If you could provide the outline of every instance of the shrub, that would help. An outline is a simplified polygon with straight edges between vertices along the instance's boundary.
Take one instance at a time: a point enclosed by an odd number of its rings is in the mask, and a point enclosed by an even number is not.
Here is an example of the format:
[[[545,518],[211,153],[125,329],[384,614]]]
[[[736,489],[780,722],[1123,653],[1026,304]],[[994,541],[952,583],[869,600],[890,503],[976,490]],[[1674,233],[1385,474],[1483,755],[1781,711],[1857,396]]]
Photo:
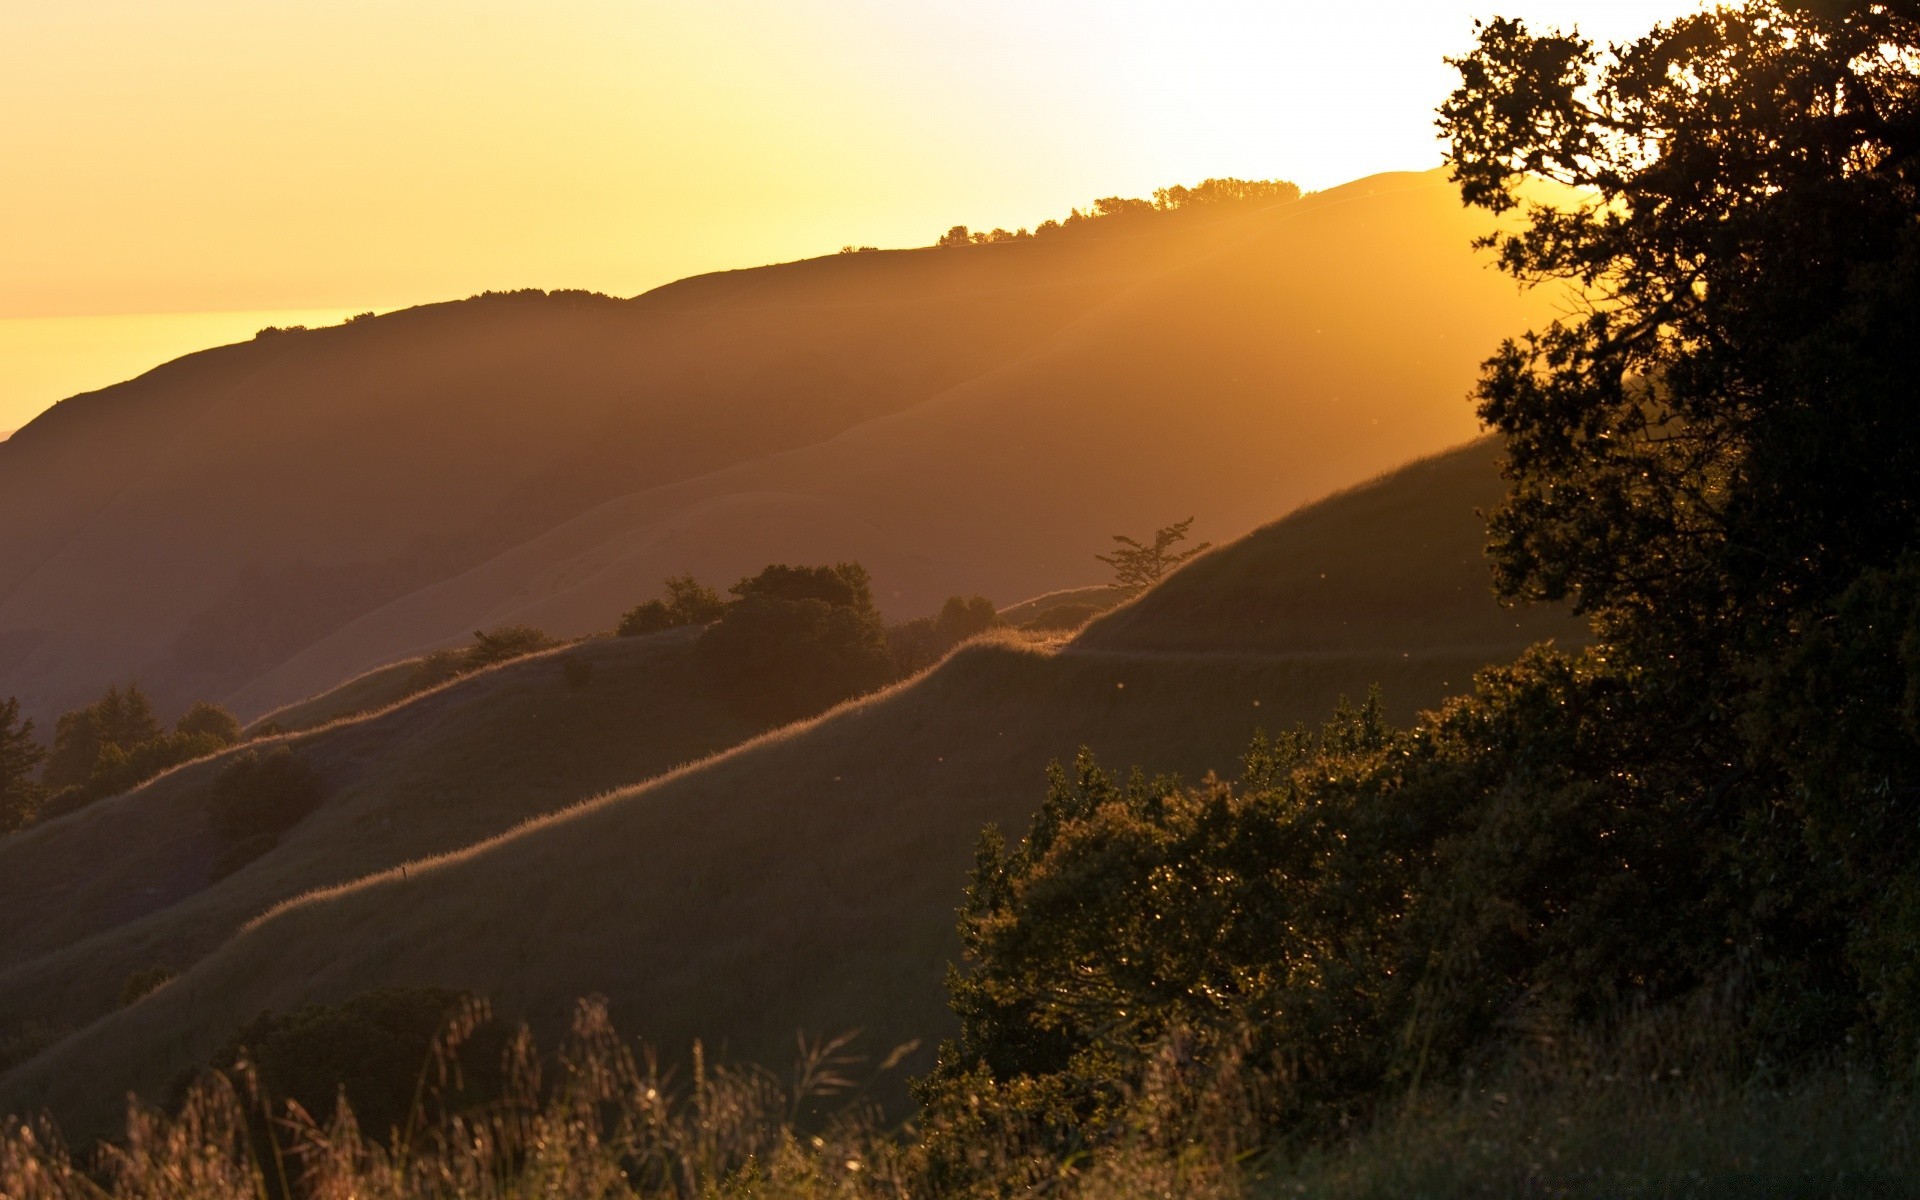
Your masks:
[[[666,598],[647,601],[624,614],[615,630],[618,636],[639,636],[681,626],[708,624],[719,619],[726,609],[726,601],[716,592],[702,585],[689,574],[665,580]]]
[[[321,782],[313,769],[284,745],[263,753],[249,749],[233,757],[215,779],[205,807],[210,825],[226,848],[212,873],[219,879],[276,845],[280,836],[317,808],[323,797]]]
[[[764,720],[790,722],[890,682],[895,673],[883,622],[873,604],[867,573],[855,563],[830,567],[769,566],[758,575],[741,580],[732,590],[738,598],[701,637],[698,649],[701,660],[741,710]]]
[[[512,1031],[462,993],[438,988],[386,988],[362,994],[337,1005],[313,1004],[283,1014],[263,1013],[238,1031],[210,1062],[215,1070],[227,1070],[243,1057],[256,1071],[259,1084],[276,1108],[290,1101],[323,1121],[331,1115],[338,1096],[346,1098],[364,1134],[382,1143],[416,1117],[429,1089],[452,1109],[464,1099],[493,1099],[505,1092],[504,1059]],[[458,1074],[436,1072],[436,1049],[450,1053]],[[176,1086],[176,1104],[187,1089]]]
[[[473,642],[466,648],[462,664],[464,670],[472,671],[550,648],[559,643],[544,632],[529,625],[510,625],[496,628],[490,631],[475,631]]]
[[[996,627],[1002,623],[994,605],[982,596],[950,597],[936,616],[919,618],[888,628],[887,641],[898,673],[903,675],[915,672],[933,664],[954,647],[969,638]]]
[[[197,702],[176,722],[175,733],[190,736],[202,735],[216,739],[223,744],[230,745],[242,740],[242,729],[237,719],[225,708],[205,701]]]

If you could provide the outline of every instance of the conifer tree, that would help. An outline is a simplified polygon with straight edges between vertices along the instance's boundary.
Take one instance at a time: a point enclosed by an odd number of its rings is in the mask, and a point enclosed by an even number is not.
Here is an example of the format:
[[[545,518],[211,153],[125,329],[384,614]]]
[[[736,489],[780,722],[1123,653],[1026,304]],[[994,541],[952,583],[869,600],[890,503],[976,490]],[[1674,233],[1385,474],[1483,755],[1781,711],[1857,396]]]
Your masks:
[[[33,721],[20,717],[20,706],[17,698],[9,698],[0,703],[0,833],[16,829],[31,821],[41,796],[41,789],[32,776],[46,754],[33,737]]]

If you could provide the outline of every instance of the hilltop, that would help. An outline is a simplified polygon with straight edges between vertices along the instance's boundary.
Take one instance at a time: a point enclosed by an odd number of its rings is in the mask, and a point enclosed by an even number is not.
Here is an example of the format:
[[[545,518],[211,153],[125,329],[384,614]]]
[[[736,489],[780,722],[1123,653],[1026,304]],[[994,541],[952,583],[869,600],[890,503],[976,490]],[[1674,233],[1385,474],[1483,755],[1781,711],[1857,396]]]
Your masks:
[[[1252,733],[1321,717],[1336,699],[1379,683],[1395,717],[1437,702],[1481,667],[1541,637],[1578,632],[1561,613],[1502,609],[1485,588],[1474,509],[1498,492],[1491,446],[1481,442],[1333,497],[1212,553],[1062,645],[1002,640],[967,645],[930,672],[870,698],[452,853],[309,895],[278,907],[150,996],[102,1017],[0,1081],[0,1108],[51,1107],[98,1121],[121,1086],[155,1089],[256,1012],[397,984],[469,987],[550,1028],[578,995],[607,994],[624,1026],[675,1050],[698,1036],[749,1058],[784,1059],[795,1031],[864,1027],[875,1044],[938,1036],[949,1028],[940,976],[954,953],[952,918],[976,833],[988,821],[1019,830],[1039,797],[1043,765],[1089,745],[1107,761],[1198,776],[1210,770],[1231,774]],[[23,999],[101,1014],[100,984],[81,984],[89,951],[57,951],[0,975],[0,1003],[18,1012]],[[1319,630],[1266,629],[1256,645],[1239,646],[1250,598],[1299,595],[1349,615],[1350,644],[1332,648]],[[145,919],[154,939],[190,918],[161,912]],[[1424,532],[1419,555],[1406,558],[1398,531],[1410,523]],[[1198,627],[1190,639],[1161,628],[1173,619]],[[1408,614],[1447,614],[1406,630]],[[1476,571],[1483,581],[1477,594],[1457,590]]]
[[[42,721],[132,676],[165,708],[204,696],[251,718],[379,666],[506,622],[525,621],[566,636],[607,628],[622,609],[680,570],[721,585],[769,561],[864,561],[890,614],[927,612],[949,593],[979,591],[1001,602],[1087,583],[1106,537],[1197,513],[1204,537],[1228,539],[1301,502],[1472,434],[1463,394],[1486,348],[1539,311],[1479,262],[1468,243],[1483,227],[1438,174],[1384,176],[1214,222],[1129,224],[1126,233],[845,255],[688,279],[627,301],[581,293],[489,295],[203,351],[115,387],[62,402],[0,446],[0,694],[17,694]]]

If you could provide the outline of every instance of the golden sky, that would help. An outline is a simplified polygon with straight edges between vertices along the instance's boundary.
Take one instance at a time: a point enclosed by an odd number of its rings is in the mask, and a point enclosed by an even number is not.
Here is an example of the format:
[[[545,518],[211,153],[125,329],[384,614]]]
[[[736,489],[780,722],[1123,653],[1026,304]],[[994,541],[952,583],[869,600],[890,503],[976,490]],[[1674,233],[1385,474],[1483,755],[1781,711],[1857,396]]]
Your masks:
[[[1693,5],[1682,0],[1352,0],[1341,4],[1222,0],[0,0],[0,368],[0,431],[65,393],[122,378],[155,335],[114,357],[111,315],[224,314],[215,324],[172,321],[180,339],[251,322],[258,311],[383,309],[502,287],[585,287],[627,295],[690,273],[828,253],[843,244],[924,245],[950,224],[1025,226],[1090,199],[1224,174],[1289,178],[1314,189],[1377,171],[1437,164],[1431,112],[1451,83],[1441,58],[1470,44],[1472,17],[1503,11],[1619,38]]]

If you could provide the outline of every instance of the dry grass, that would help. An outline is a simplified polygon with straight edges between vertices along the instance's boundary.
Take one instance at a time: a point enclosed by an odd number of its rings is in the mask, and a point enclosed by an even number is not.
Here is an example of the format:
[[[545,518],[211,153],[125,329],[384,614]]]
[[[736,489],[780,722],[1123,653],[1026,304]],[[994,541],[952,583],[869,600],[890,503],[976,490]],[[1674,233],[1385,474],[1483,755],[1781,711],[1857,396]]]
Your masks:
[[[1482,593],[1477,612],[1455,600],[1452,577],[1412,575],[1384,609],[1354,590],[1349,610],[1376,623],[1377,651],[1348,648],[1169,651],[1152,633],[1153,595],[1103,623],[1100,641],[1052,650],[1005,640],[969,646],[917,680],[628,789],[505,832],[511,820],[406,857],[415,860],[360,881],[337,865],[301,876],[316,893],[251,893],[257,908],[225,907],[217,928],[188,904],[0,977],[0,1001],[29,1016],[35,1000],[94,1016],[131,970],[159,963],[186,968],[179,978],[0,1079],[0,1105],[18,1111],[46,1104],[98,1129],[123,1086],[151,1091],[260,1010],[342,998],[377,986],[437,984],[481,993],[551,1033],[578,995],[606,994],[623,1022],[670,1048],[704,1038],[745,1059],[778,1059],[795,1031],[863,1027],[887,1042],[930,1041],[949,1029],[941,976],[954,951],[953,916],[979,827],[990,821],[1021,830],[1038,799],[1043,765],[1089,745],[1109,763],[1198,775],[1232,771],[1253,732],[1321,719],[1337,697],[1380,683],[1397,719],[1439,699],[1486,662],[1510,657],[1534,634]],[[457,819],[506,774],[583,795],[594,785],[574,757],[620,736],[618,723],[581,731],[579,741],[502,738],[546,704],[500,698],[502,720],[368,766],[429,829]],[[1219,614],[1243,613],[1230,589],[1279,577],[1306,588],[1326,569],[1338,607],[1340,581],[1375,579],[1369,557],[1400,552],[1366,535],[1304,543],[1281,525],[1195,563],[1220,577]],[[1361,492],[1363,513],[1466,506],[1490,469],[1483,453],[1466,453],[1467,470],[1414,469]],[[1396,625],[1408,610],[1447,607],[1449,622],[1422,629],[1460,639],[1407,650]],[[313,828],[316,863],[368,832],[353,809]],[[198,957],[241,921],[280,903],[215,952]],[[169,961],[151,948],[205,938]],[[1229,619],[1209,644],[1238,635]],[[677,693],[662,680],[660,704]]]
[[[0,901],[14,917],[0,934],[0,1028],[34,1033],[14,1054],[116,1009],[127,977],[155,967],[183,970],[268,908],[304,892],[376,874],[402,863],[467,846],[632,779],[647,777],[738,742],[756,730],[706,687],[692,661],[690,632],[650,638],[590,641],[501,665],[452,682],[396,708],[281,739],[324,781],[325,801],[270,852],[223,879],[210,878],[221,847],[204,814],[205,798],[225,757],[194,765],[57,822],[0,842]],[[594,664],[585,687],[567,680],[567,662]]]
[[[1334,1143],[1288,1149],[1284,1138],[1253,1123],[1247,1101],[1260,1079],[1231,1057],[1201,1069],[1148,1067],[1119,1124],[1093,1151],[1065,1161],[1035,1155],[1014,1126],[969,1149],[978,1179],[964,1190],[935,1182],[912,1126],[890,1126],[871,1101],[872,1083],[899,1069],[900,1052],[864,1061],[841,1039],[804,1044],[785,1077],[752,1065],[715,1065],[697,1051],[684,1073],[665,1069],[618,1036],[603,1004],[579,1003],[557,1054],[543,1058],[525,1032],[504,1051],[504,1093],[450,1105],[461,1038],[487,1015],[479,1006],[450,1026],[423,1067],[412,1111],[395,1130],[362,1129],[346,1104],[314,1114],[268,1096],[250,1067],[204,1078],[173,1115],[132,1105],[114,1142],[75,1160],[51,1123],[0,1122],[0,1194],[15,1200],[245,1200],[292,1194],[307,1200],[507,1200],[520,1197],[604,1197],[615,1200],[933,1200],[1022,1195],[1069,1200],[1411,1200],[1528,1197],[1901,1197],[1920,1185],[1920,1114],[1905,1094],[1837,1066],[1762,1085],[1700,1048],[1699,1028],[1675,1024],[1536,1048],[1480,1080],[1392,1103],[1377,1121]]]
[[[298,732],[387,708],[408,698],[412,679],[427,656],[418,656],[377,667],[316,695],[268,712],[248,726],[250,732],[270,723],[285,732]]]

